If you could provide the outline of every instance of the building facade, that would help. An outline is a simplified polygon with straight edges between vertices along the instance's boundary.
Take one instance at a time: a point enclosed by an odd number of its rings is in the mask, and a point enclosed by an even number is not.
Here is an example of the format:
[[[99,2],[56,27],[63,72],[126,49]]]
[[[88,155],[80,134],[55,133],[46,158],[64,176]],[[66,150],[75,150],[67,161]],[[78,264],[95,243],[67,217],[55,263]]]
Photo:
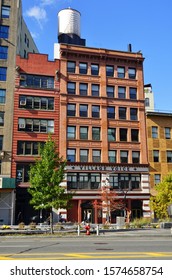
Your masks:
[[[15,80],[16,53],[20,53],[24,57],[29,52],[39,52],[27,28],[22,16],[22,10],[21,1],[0,0],[0,17],[1,21],[0,26],[0,224],[12,224],[14,220],[15,204],[15,179],[11,177],[12,142],[13,122],[14,84]]]
[[[59,80],[58,76],[59,68],[59,61],[49,61],[47,55],[39,54],[33,54],[29,53],[28,58],[22,58],[17,55],[16,63],[17,67],[15,85],[14,103],[13,140],[13,154],[12,177],[16,179],[17,183],[16,192],[16,220],[19,212],[21,213],[24,222],[28,224],[31,220],[31,217],[37,214],[29,204],[30,196],[27,191],[29,184],[29,178],[28,173],[30,164],[34,162],[38,155],[39,144],[44,143],[47,139],[49,134],[51,133],[53,138],[58,145],[59,139]]]
[[[162,180],[168,173],[172,172],[172,114],[165,112],[152,112],[150,111],[146,113],[147,130],[148,148],[148,155],[150,166],[150,178],[151,194],[156,195],[155,191],[154,186],[162,181]]]
[[[81,222],[84,218],[85,213],[91,213],[91,221],[95,223],[100,222],[104,222],[106,218],[103,209],[98,208],[101,198],[101,189],[106,186],[117,193],[119,199],[125,201],[127,212],[131,214],[131,218],[140,217],[149,217],[150,213],[149,202],[150,191],[149,188],[149,174],[147,149],[145,109],[143,78],[143,57],[141,53],[126,52],[63,44],[61,43],[55,50],[59,49],[60,59],[60,117],[59,150],[61,155],[68,160],[66,179],[65,184],[68,191],[74,191],[72,209],[67,212],[67,220]],[[110,218],[113,223],[117,215],[124,215],[124,208],[118,211],[114,211]],[[54,54],[58,57],[58,53]]]

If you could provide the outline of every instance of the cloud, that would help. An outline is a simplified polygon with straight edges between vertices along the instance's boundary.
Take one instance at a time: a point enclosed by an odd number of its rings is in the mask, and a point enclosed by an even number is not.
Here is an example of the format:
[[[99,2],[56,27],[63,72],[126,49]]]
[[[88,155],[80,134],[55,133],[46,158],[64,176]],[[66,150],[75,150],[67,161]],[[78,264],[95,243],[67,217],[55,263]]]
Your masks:
[[[26,14],[29,18],[30,17],[34,18],[39,24],[42,29],[42,22],[43,22],[47,21],[47,14],[45,9],[41,7],[37,6],[35,6],[31,8],[26,12]]]

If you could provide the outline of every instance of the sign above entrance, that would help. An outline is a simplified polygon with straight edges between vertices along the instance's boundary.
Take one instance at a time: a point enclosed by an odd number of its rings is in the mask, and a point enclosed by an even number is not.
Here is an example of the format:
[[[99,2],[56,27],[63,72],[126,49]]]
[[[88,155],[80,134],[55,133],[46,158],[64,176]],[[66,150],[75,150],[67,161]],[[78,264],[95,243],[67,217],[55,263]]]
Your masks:
[[[148,167],[144,167],[140,166],[141,167],[125,166],[113,166],[95,165],[67,165],[66,168],[67,171],[91,171],[102,172],[100,171],[112,172],[116,173],[121,172],[147,172],[149,171]]]

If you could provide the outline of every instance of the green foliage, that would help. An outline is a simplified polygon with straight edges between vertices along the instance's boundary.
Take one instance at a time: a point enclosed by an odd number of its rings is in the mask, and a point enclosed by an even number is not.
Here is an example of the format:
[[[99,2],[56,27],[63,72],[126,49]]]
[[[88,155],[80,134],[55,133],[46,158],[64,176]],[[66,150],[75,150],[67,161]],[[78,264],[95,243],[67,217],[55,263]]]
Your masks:
[[[168,213],[167,209],[170,204],[172,204],[172,173],[170,173],[170,174],[166,176],[162,182],[155,186],[156,192],[157,190],[157,194],[155,197],[151,197],[150,202],[151,207],[154,211],[156,214],[157,218],[163,219],[168,217]]]
[[[65,208],[68,206],[68,202],[72,197],[71,195],[67,194],[64,188],[60,186],[60,185],[63,180],[64,176],[64,172],[66,164],[62,157],[58,157],[57,148],[55,143],[50,135],[44,146],[40,148],[40,158],[36,159],[35,163],[31,166],[29,174],[30,183],[30,187],[27,191],[31,194],[32,198],[30,202],[35,209],[48,209],[57,208],[55,209],[61,208]]]

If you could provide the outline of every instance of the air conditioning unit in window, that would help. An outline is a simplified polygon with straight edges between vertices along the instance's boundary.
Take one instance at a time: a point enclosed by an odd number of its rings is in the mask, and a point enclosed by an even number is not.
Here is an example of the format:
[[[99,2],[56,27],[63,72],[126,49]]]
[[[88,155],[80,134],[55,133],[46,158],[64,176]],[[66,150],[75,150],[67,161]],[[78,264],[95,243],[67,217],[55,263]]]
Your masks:
[[[26,99],[24,100],[20,100],[20,106],[25,106],[26,104]]]
[[[25,127],[25,123],[20,123],[19,126],[20,129],[24,129]]]
[[[20,75],[20,80],[26,80],[26,76],[24,75]]]

